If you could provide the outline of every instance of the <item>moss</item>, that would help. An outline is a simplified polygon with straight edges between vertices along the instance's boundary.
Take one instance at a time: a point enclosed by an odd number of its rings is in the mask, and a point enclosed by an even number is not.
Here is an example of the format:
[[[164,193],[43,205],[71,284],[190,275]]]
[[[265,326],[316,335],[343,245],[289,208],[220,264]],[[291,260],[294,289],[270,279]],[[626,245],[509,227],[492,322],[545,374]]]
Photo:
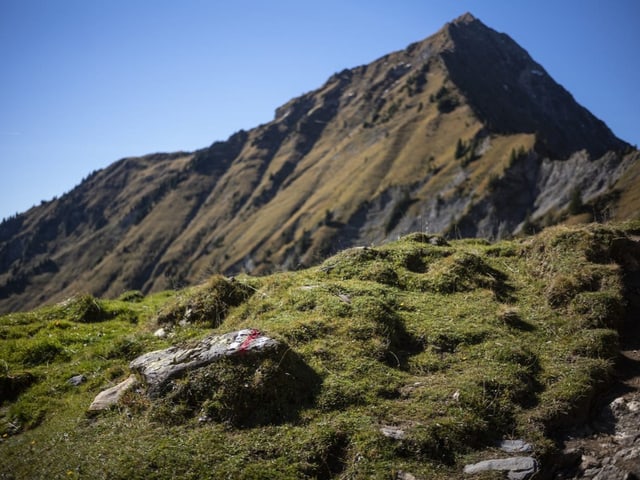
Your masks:
[[[131,291],[127,291],[122,294],[117,298],[121,301],[128,302],[139,302],[143,300],[144,299],[144,295],[141,291],[137,290],[133,290]]]
[[[6,401],[14,401],[22,392],[26,390],[38,380],[38,377],[29,371],[24,371],[12,373],[7,372],[0,373],[0,405]]]
[[[58,308],[54,315],[67,318],[76,322],[90,323],[99,322],[113,318],[114,313],[104,308],[103,302],[88,294],[84,294],[73,297],[58,305]]]
[[[577,293],[571,302],[570,308],[575,315],[579,318],[581,327],[585,328],[604,328],[617,329],[621,327],[624,314],[624,304],[622,299],[619,294],[613,294],[609,292],[598,291],[594,292],[583,292]]]
[[[27,366],[33,366],[50,363],[59,358],[68,358],[68,355],[59,341],[52,339],[43,339],[26,344],[17,354],[20,362]]]
[[[0,382],[19,383],[0,408],[0,433],[8,435],[0,445],[3,463],[0,473],[24,477],[67,477],[67,473],[114,478],[394,478],[402,469],[420,478],[458,478],[467,458],[481,459],[497,439],[516,434],[536,444],[536,456],[552,452],[554,431],[586,416],[595,394],[610,378],[624,319],[624,269],[637,265],[634,249],[623,249],[624,228],[583,226],[548,229],[533,237],[490,244],[480,241],[441,241],[420,232],[379,247],[345,250],[314,268],[256,278],[215,279],[197,287],[130,299],[70,301],[36,311],[0,316]],[[140,353],[190,341],[209,334],[212,326],[219,333],[244,328],[257,328],[287,345],[265,358],[239,355],[175,380],[164,397],[151,399],[137,390],[127,393],[116,409],[88,421],[83,413],[98,392],[128,376],[128,360]],[[384,437],[379,427],[388,425],[399,426],[406,434],[401,440]],[[170,337],[160,339],[152,336],[159,320],[170,324]],[[66,380],[80,373],[88,378],[80,387],[71,387]],[[89,316],[94,302],[102,313],[96,317]],[[191,324],[182,322],[189,308]]]
[[[211,327],[215,327],[221,324],[230,308],[239,305],[252,295],[255,290],[250,286],[233,279],[229,280],[220,275],[215,275],[205,284],[188,290],[163,307],[157,317],[157,323],[162,324],[175,324],[183,320],[190,323],[204,324]]]

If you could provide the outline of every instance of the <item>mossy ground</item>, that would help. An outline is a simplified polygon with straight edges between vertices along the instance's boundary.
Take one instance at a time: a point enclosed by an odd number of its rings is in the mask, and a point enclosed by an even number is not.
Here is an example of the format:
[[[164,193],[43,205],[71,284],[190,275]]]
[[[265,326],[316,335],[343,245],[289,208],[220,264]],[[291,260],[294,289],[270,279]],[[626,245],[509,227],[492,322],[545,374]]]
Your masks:
[[[421,478],[459,478],[463,462],[481,458],[497,439],[520,437],[533,443],[541,460],[553,451],[553,431],[577,416],[610,374],[624,312],[623,264],[630,264],[621,243],[638,225],[557,227],[530,238],[491,244],[481,241],[445,241],[417,233],[381,247],[349,249],[310,269],[261,277],[239,277],[230,283],[218,276],[199,288],[144,297],[132,291],[113,301],[79,296],[52,307],[0,317],[0,459],[0,478],[394,478],[398,471],[408,471]],[[258,364],[229,361],[179,380],[172,395],[153,401],[140,392],[127,393],[117,408],[95,418],[84,415],[96,393],[128,376],[128,361],[144,352],[239,328],[256,328],[286,344],[287,350]],[[399,427],[406,435],[397,441],[380,434],[382,426]],[[172,325],[166,339],[152,335],[161,323]],[[88,380],[76,388],[67,379],[82,373]],[[197,323],[179,322],[188,310]],[[300,387],[301,393],[281,394]]]

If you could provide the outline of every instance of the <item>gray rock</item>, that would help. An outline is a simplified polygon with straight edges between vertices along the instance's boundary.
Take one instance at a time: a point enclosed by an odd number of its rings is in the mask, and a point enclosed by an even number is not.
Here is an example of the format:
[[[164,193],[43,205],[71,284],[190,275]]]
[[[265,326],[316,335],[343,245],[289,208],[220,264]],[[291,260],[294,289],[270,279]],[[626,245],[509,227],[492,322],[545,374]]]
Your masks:
[[[468,474],[475,474],[484,472],[497,470],[502,471],[507,471],[509,480],[525,480],[531,477],[538,469],[538,465],[535,459],[531,457],[510,457],[511,458],[485,460],[475,464],[469,464],[464,467],[464,472]]]
[[[580,467],[582,470],[586,470],[594,468],[597,468],[601,466],[601,462],[596,458],[588,455],[583,455]]]
[[[73,386],[78,386],[85,382],[87,379],[85,375],[79,374],[81,375],[76,375],[67,380],[67,384],[68,383]]]
[[[591,471],[585,471],[584,476],[591,475],[594,480],[631,480],[637,478],[636,476],[631,476],[630,472],[626,471],[626,469],[618,467],[614,465],[607,465],[600,469],[595,470]]]
[[[124,394],[125,392],[134,387],[138,383],[136,378],[134,375],[130,375],[127,379],[115,386],[103,391],[96,396],[89,408],[89,412],[96,413],[108,409],[117,403]]]
[[[397,440],[401,440],[405,438],[406,434],[404,430],[398,427],[392,426],[385,426],[380,428],[380,432],[386,437],[391,438]]]
[[[640,402],[635,400],[633,400],[627,403],[627,409],[630,411],[635,413],[636,412],[640,411]]]
[[[528,443],[523,440],[502,440],[498,445],[501,450],[507,453],[529,453],[533,451],[533,447]]]
[[[150,352],[139,356],[130,363],[130,368],[141,376],[151,395],[158,393],[169,380],[178,378],[195,369],[203,367],[223,358],[237,355],[276,350],[281,345],[278,341],[264,335],[254,329],[247,329],[220,335],[214,335],[207,337],[191,348],[181,347],[171,347],[167,349]]]
[[[409,472],[405,472],[401,470],[399,471],[398,471],[396,475],[395,480],[418,480],[416,476]]]
[[[167,333],[165,329],[163,328],[158,328],[153,334],[155,337],[160,338],[165,338],[167,335]]]

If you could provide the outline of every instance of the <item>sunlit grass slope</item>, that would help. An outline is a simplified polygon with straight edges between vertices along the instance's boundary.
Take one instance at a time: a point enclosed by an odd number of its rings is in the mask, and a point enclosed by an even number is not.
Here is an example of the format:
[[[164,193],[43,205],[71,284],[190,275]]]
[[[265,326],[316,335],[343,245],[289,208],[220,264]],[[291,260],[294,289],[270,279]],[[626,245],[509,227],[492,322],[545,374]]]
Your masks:
[[[481,240],[448,241],[416,232],[386,246],[345,250],[310,269],[261,277],[212,278],[201,286],[144,297],[132,291],[110,302],[82,294],[37,311],[0,316],[0,478],[194,478],[392,478],[400,470],[422,478],[459,478],[465,461],[481,458],[500,438],[521,437],[535,445],[535,455],[542,461],[554,452],[552,431],[581,415],[597,388],[607,382],[617,350],[618,332],[625,315],[623,268],[638,268],[638,246],[629,236],[640,232],[640,224],[610,226],[555,227],[525,239],[490,244]],[[85,411],[97,393],[129,376],[128,361],[145,352],[241,328],[255,328],[283,342],[287,350],[279,358],[243,356],[214,365],[176,381],[170,395],[151,400],[141,390],[128,393],[114,410],[92,417]],[[387,438],[380,428],[393,427],[404,432],[402,439]],[[84,374],[86,382],[74,387],[67,380]],[[163,339],[152,333],[162,326],[169,334]]]

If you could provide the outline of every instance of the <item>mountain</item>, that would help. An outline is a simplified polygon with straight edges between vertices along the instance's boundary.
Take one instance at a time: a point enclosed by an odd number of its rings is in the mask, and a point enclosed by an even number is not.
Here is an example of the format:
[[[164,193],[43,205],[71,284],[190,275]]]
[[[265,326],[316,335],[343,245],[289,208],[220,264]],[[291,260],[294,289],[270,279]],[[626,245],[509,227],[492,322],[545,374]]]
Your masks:
[[[378,244],[415,230],[460,237],[479,236],[496,239],[560,222],[638,218],[640,210],[640,154],[589,113],[512,39],[491,29],[467,13],[424,40],[365,65],[335,73],[321,88],[296,98],[277,109],[274,120],[197,151],[126,158],[90,175],[68,194],[4,221],[0,226],[0,311],[24,309],[69,297],[80,290],[110,298],[132,289],[150,292],[196,283],[216,272],[230,274],[242,271],[261,273],[313,264],[330,254],[350,246]]]

